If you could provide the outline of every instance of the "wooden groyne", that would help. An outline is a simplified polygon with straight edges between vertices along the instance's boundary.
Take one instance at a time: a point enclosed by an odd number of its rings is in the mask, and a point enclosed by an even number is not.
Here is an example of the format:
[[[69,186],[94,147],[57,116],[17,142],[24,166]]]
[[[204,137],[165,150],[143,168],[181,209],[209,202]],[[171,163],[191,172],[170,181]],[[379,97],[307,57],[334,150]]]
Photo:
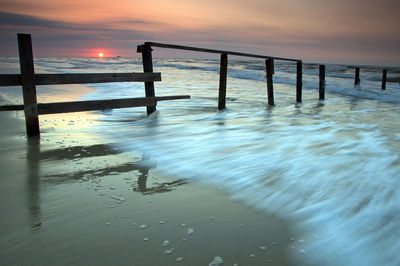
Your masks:
[[[180,95],[156,97],[154,83],[161,81],[161,73],[153,73],[153,62],[152,55],[153,47],[182,50],[206,53],[220,54],[220,63],[218,105],[218,109],[223,110],[226,106],[227,73],[228,65],[228,56],[238,56],[265,60],[268,105],[274,106],[273,78],[275,61],[287,61],[296,65],[296,102],[302,103],[303,75],[303,62],[299,59],[269,56],[231,51],[211,49],[153,42],[147,42],[137,47],[137,52],[142,54],[143,73],[88,73],[66,74],[35,74],[34,69],[31,35],[27,34],[17,34],[21,74],[0,74],[0,86],[22,86],[23,98],[23,105],[10,105],[0,106],[0,111],[24,110],[27,136],[36,136],[40,134],[39,115],[61,113],[99,110],[134,107],[147,107],[147,114],[154,113],[158,101],[182,99],[189,99],[190,95]],[[106,82],[144,82],[146,97],[138,98],[103,100],[48,103],[37,103],[36,85],[80,84],[91,83],[103,83]],[[325,99],[325,65],[319,65],[319,100]],[[354,86],[358,86],[360,82],[360,67],[356,65],[355,70]],[[381,90],[386,90],[387,69],[383,69]]]
[[[303,74],[303,62],[299,59],[280,57],[269,56],[256,54],[238,52],[222,50],[203,48],[162,43],[154,42],[145,42],[144,44],[138,46],[138,51],[145,47],[151,52],[153,47],[199,52],[206,53],[220,54],[220,76],[219,83],[218,106],[219,109],[224,109],[226,105],[226,95],[227,75],[228,55],[235,56],[252,58],[265,60],[268,104],[274,106],[273,80],[274,70],[274,61],[282,61],[291,62],[296,64],[296,102],[300,103],[302,102]],[[325,99],[325,84],[326,68],[322,63],[319,67],[319,99],[321,100]],[[360,66],[353,66],[355,70],[354,86],[358,86],[360,83]],[[387,69],[383,69],[382,84],[381,90],[385,90],[386,84]]]

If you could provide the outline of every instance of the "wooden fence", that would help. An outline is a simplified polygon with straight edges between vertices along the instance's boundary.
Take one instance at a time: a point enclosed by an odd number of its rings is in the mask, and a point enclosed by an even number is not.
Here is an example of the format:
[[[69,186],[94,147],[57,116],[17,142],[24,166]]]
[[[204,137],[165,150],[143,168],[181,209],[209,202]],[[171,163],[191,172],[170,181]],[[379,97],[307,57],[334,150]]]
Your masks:
[[[0,75],[0,86],[22,86],[24,104],[0,106],[0,111],[24,110],[25,114],[27,136],[35,136],[40,134],[38,115],[72,112],[100,110],[119,108],[146,106],[148,115],[154,112],[158,101],[190,98],[190,95],[182,95],[158,97],[155,96],[154,82],[161,81],[161,74],[153,72],[152,47],[183,50],[207,53],[220,54],[220,72],[218,102],[218,109],[224,109],[226,105],[226,98],[228,55],[262,59],[265,59],[268,105],[274,105],[273,79],[274,71],[274,61],[284,61],[296,63],[296,99],[297,103],[302,103],[303,71],[303,65],[302,60],[290,58],[268,56],[262,55],[229,51],[151,42],[147,42],[137,47],[137,52],[142,54],[143,73],[102,73],[80,74],[35,74],[32,50],[31,36],[27,34],[18,34],[18,43],[21,74],[12,74]],[[105,82],[145,82],[145,97],[139,98],[104,100],[49,103],[37,103],[36,90],[36,85],[74,84],[85,83],[102,83]],[[323,100],[325,96],[325,65],[319,65],[319,99]],[[356,65],[354,83],[355,87],[360,84],[360,67]],[[385,90],[386,86],[387,69],[383,69],[381,90]]]
[[[301,104],[302,100],[302,89],[303,85],[302,76],[302,69],[303,67],[302,60],[290,58],[278,57],[230,51],[193,47],[171,44],[152,42],[145,42],[144,44],[138,46],[138,52],[146,51],[150,55],[153,47],[182,50],[216,54],[220,54],[220,75],[219,86],[218,109],[224,109],[226,105],[227,68],[228,64],[228,55],[253,58],[264,59],[266,68],[267,96],[269,105],[274,105],[273,81],[274,67],[274,61],[284,61],[296,63],[296,101]],[[325,65],[319,65],[319,99],[321,100],[325,99]],[[360,84],[360,66],[355,66],[355,80],[354,85],[356,86]],[[386,83],[387,69],[383,69],[382,81],[382,85],[381,89],[385,91]],[[147,68],[152,70],[152,65],[151,61],[142,59],[144,65],[148,64],[150,66]]]
[[[0,86],[22,86],[23,98],[23,105],[10,105],[0,106],[0,111],[24,110],[25,115],[26,131],[28,136],[36,136],[40,134],[39,119],[39,115],[61,113],[87,111],[146,106],[148,115],[156,110],[157,101],[183,99],[189,99],[190,95],[180,95],[159,97],[155,97],[154,82],[161,81],[161,73],[154,73],[148,62],[152,62],[151,53],[143,52],[144,73],[103,73],[51,74],[35,74],[33,57],[31,36],[28,34],[17,34],[18,42],[21,74],[4,74],[0,75]],[[145,82],[145,97],[139,98],[85,101],[46,103],[37,103],[36,85],[78,84],[93,83],[104,83],[107,82]]]

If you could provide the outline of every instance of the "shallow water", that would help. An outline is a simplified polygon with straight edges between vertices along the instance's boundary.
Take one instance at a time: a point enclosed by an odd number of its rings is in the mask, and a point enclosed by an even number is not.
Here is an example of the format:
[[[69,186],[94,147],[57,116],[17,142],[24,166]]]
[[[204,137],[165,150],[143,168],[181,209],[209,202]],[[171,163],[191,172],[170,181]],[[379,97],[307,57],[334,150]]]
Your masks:
[[[99,125],[102,131],[116,141],[115,147],[136,156],[138,151],[151,163],[156,163],[158,171],[180,178],[190,178],[214,186],[221,187],[232,196],[259,210],[275,214],[291,221],[292,230],[301,236],[302,241],[289,251],[295,261],[310,265],[400,265],[400,260],[396,253],[400,248],[400,208],[398,204],[400,197],[398,190],[400,173],[400,84],[388,83],[386,91],[380,91],[380,69],[361,70],[361,87],[353,88],[354,69],[336,65],[327,65],[327,89],[325,101],[318,101],[318,68],[313,65],[304,65],[304,87],[302,104],[295,103],[295,65],[276,62],[275,78],[275,107],[267,106],[263,62],[249,61],[231,61],[228,68],[227,110],[217,111],[218,79],[219,62],[215,60],[185,60],[167,59],[155,61],[154,71],[162,73],[163,81],[156,84],[156,95],[191,94],[191,100],[160,102],[156,113],[146,118],[144,108],[125,109],[102,112]],[[62,59],[53,58],[36,60],[37,71],[64,72],[141,71],[141,61],[134,59],[86,59],[82,58]],[[118,83],[114,84],[93,84],[94,91],[83,98],[87,99],[105,99],[138,96],[144,96],[143,84],[138,83]],[[5,91],[2,95],[12,102],[18,96],[13,91]],[[388,77],[398,78],[400,71],[391,71]],[[39,92],[44,96],[51,93],[44,86]],[[7,59],[11,65],[14,59]]]

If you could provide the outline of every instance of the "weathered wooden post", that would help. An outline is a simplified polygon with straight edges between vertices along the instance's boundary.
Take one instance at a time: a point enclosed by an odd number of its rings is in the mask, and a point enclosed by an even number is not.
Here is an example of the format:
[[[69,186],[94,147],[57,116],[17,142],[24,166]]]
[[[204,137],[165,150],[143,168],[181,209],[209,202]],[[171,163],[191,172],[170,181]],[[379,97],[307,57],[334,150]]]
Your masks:
[[[150,44],[148,43],[143,44],[145,45],[141,45],[137,47],[137,52],[138,52],[142,53],[142,58],[143,68],[144,72],[153,72],[152,53],[152,49]],[[145,82],[145,96],[148,97],[155,97],[154,82]],[[154,112],[156,111],[156,105],[152,106],[147,106],[147,114],[149,115]]]
[[[319,98],[320,100],[324,100],[325,98],[325,65],[320,65],[319,68]]]
[[[228,58],[226,53],[222,53],[221,55],[220,64],[220,76],[219,89],[218,108],[220,110],[224,109],[226,105],[226,94],[227,76],[227,72]]]
[[[274,101],[273,84],[274,64],[274,59],[267,59],[266,61],[265,59],[266,70],[267,88],[268,104],[270,105],[274,105]]]
[[[354,86],[356,86],[360,84],[360,68],[358,67],[356,67],[355,72],[355,79]]]
[[[383,69],[382,80],[382,85],[381,89],[384,90],[386,89],[387,71],[387,69]]]
[[[40,135],[39,121],[38,112],[36,90],[36,84],[34,70],[34,66],[32,46],[31,35],[29,34],[17,34],[20,63],[20,68],[22,79],[22,84],[24,107],[26,129],[28,137]]]
[[[303,102],[302,101],[302,61],[297,61],[297,72],[296,89],[296,101],[299,103]]]

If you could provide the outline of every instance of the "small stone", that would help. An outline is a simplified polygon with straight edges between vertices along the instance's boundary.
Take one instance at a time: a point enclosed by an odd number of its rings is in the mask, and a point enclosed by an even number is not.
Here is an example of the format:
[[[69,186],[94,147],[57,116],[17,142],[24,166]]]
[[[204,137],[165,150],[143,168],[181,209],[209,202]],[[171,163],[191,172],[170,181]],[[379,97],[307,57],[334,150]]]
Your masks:
[[[178,262],[182,262],[183,261],[183,257],[177,257],[176,260]]]
[[[215,257],[213,261],[209,263],[209,266],[217,266],[223,264],[223,259],[221,257],[217,256],[218,257]]]
[[[140,225],[139,229],[142,230],[148,227],[146,226],[148,225],[143,224],[141,225]]]
[[[131,226],[135,226],[137,224],[135,223],[134,222],[129,225]]]
[[[168,249],[163,252],[165,255],[170,255],[173,251],[172,250],[168,250]]]
[[[159,224],[164,224],[165,222],[161,220],[160,222],[159,220]]]
[[[181,227],[185,227],[187,225],[185,224],[181,224]]]
[[[145,241],[149,241],[149,238],[148,237],[144,237],[143,240]]]
[[[165,240],[162,245],[164,247],[165,247],[169,246],[170,242],[167,240]]]
[[[266,250],[267,249],[266,246],[260,246],[261,251],[262,250]]]
[[[212,216],[209,217],[210,220],[214,220],[216,218]]]
[[[251,254],[250,253],[250,257],[255,258],[256,256],[257,255]]]
[[[188,229],[187,230],[187,235],[193,235],[194,233],[194,229],[190,228]]]

